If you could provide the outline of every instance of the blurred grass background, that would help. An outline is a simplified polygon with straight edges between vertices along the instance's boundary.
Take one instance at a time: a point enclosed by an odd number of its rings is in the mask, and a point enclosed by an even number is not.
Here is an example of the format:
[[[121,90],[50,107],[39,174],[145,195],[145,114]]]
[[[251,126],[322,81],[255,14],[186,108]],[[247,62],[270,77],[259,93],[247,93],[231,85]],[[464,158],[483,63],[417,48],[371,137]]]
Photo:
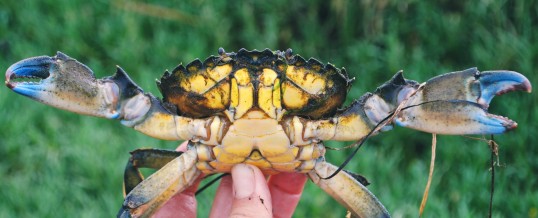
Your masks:
[[[313,1],[308,2],[277,0],[264,2],[254,1],[142,1],[3,0],[0,4],[0,70],[21,59],[39,55],[54,55],[56,51],[62,51],[91,67],[99,78],[115,73],[115,65],[121,65],[144,90],[160,95],[154,82],[165,69],[172,69],[178,64],[215,54],[220,46],[231,52],[243,48],[284,50],[292,47],[295,53],[344,67],[356,78],[348,100],[360,97],[365,92],[372,91],[402,68],[407,78],[422,81],[439,74],[477,66],[480,70],[507,69],[521,72],[537,84],[536,70],[538,61],[538,1],[417,1],[413,0]],[[142,147],[174,148],[179,143],[155,140],[124,127],[118,122],[78,115],[41,105],[2,88],[0,92],[0,217],[110,217],[115,215],[122,202],[122,172],[130,150]],[[416,217],[427,177],[430,154],[431,135],[401,128],[371,139],[346,169],[363,174],[373,183],[368,187],[385,205],[394,217]],[[538,198],[537,121],[536,94],[512,93],[494,99],[490,110],[517,120],[520,128],[495,138],[500,145],[500,167],[497,166],[493,217],[538,217]],[[436,169],[424,217],[484,217],[488,214],[490,175],[489,166],[490,152],[486,143],[457,136],[439,136]],[[346,210],[310,182],[296,211],[296,217],[343,217]],[[213,190],[199,196],[199,216],[205,217],[212,201]],[[340,164],[350,151],[328,151],[327,159],[334,164]],[[330,146],[344,146],[341,142]]]

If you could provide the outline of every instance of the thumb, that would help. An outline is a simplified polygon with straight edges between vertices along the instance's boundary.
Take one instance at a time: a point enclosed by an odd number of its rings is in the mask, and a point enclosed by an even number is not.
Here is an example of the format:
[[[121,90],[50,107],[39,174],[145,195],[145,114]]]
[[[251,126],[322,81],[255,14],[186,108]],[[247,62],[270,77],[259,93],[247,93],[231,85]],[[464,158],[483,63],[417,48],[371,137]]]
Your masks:
[[[230,217],[272,217],[272,209],[270,192],[265,178],[261,171],[257,168],[246,164],[240,164],[233,167],[231,172],[233,183],[233,193],[234,195]]]

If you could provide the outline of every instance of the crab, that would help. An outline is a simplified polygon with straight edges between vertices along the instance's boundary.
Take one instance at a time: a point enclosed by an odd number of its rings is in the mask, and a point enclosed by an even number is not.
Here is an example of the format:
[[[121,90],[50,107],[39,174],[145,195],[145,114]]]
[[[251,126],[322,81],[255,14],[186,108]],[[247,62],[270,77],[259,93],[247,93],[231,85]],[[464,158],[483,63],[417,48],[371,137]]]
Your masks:
[[[258,167],[266,176],[283,172],[305,173],[316,184],[340,203],[356,217],[389,217],[389,213],[378,199],[361,183],[358,175],[344,171],[324,160],[325,148],[323,142],[328,140],[355,141],[389,130],[396,125],[436,134],[500,134],[517,127],[517,123],[507,118],[487,113],[487,109],[493,97],[514,90],[531,91],[530,81],[521,74],[511,71],[479,71],[475,68],[439,75],[422,84],[406,79],[400,71],[372,93],[367,93],[343,109],[342,106],[352,82],[345,70],[313,59],[306,60],[290,50],[285,51],[257,50],[249,51],[242,49],[235,53],[227,53],[220,48],[218,54],[203,61],[196,60],[184,66],[180,65],[171,72],[166,71],[157,84],[162,94],[162,100],[145,92],[131,80],[125,71],[119,67],[113,76],[97,79],[90,68],[60,52],[53,56],[34,57],[19,61],[8,68],[6,74],[6,85],[15,92],[45,104],[81,114],[120,120],[122,124],[152,137],[165,140],[188,140],[188,148],[185,152],[151,149],[140,149],[132,152],[124,173],[124,191],[126,195],[118,217],[149,217],[175,194],[186,189],[202,174],[228,173],[235,164],[245,163]],[[157,168],[156,172],[144,180],[139,172],[140,167]],[[386,126],[376,128],[383,121]]]

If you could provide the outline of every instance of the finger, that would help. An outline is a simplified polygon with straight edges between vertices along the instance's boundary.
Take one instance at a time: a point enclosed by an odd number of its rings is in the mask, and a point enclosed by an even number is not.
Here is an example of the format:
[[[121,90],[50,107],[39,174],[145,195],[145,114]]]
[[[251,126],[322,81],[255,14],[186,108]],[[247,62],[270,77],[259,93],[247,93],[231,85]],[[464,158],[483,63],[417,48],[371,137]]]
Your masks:
[[[306,174],[292,173],[279,173],[281,174],[274,175],[270,177],[268,184],[272,200],[272,206],[279,209],[274,211],[273,212],[273,217],[291,217],[301,197],[302,192],[307,179]]]
[[[176,151],[178,151],[185,152],[187,149],[188,141],[185,141],[179,145],[176,149]]]
[[[237,164],[232,169],[233,193],[234,195],[230,217],[272,217],[272,209],[271,198],[266,179],[262,173],[258,168],[244,164]]]
[[[214,218],[228,218],[231,211],[232,206],[231,202],[233,198],[232,177],[230,176],[224,176],[221,181],[217,189],[209,217]]]
[[[199,177],[193,185],[182,192],[176,194],[170,199],[155,213],[153,217],[158,218],[186,217],[196,217],[197,213],[196,212],[197,202],[195,197],[195,193],[201,180],[204,177]]]

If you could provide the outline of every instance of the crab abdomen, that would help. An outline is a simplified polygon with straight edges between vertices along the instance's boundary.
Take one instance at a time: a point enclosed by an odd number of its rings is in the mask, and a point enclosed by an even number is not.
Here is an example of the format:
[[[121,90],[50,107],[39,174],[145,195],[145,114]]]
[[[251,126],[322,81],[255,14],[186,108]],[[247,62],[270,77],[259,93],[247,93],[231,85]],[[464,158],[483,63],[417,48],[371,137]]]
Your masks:
[[[230,124],[223,122],[219,129],[219,133],[212,132],[209,134],[219,134],[214,141],[207,141],[201,140],[193,144],[192,148],[197,150],[198,158],[197,167],[205,173],[225,172],[229,172],[234,165],[242,163],[250,164],[256,166],[266,173],[271,174],[278,172],[308,172],[312,170],[318,158],[323,156],[325,149],[322,144],[293,138],[280,122],[268,116],[262,110],[252,110],[247,113],[241,118]],[[220,131],[226,132],[220,136]]]
[[[325,65],[314,59],[306,60],[299,56],[291,55],[291,50],[285,53],[267,50],[261,51],[247,51],[243,49],[236,53],[222,53],[217,57],[211,56],[203,62],[196,60],[185,66],[180,65],[171,73],[165,73],[158,84],[165,101],[173,105],[180,115],[196,118],[207,117],[220,113],[226,113],[232,121],[240,118],[253,108],[260,109],[273,119],[278,119],[284,114],[303,116],[314,118],[328,117],[334,114],[337,108],[341,106],[345,99],[350,81],[344,70],[340,70],[329,64]]]

